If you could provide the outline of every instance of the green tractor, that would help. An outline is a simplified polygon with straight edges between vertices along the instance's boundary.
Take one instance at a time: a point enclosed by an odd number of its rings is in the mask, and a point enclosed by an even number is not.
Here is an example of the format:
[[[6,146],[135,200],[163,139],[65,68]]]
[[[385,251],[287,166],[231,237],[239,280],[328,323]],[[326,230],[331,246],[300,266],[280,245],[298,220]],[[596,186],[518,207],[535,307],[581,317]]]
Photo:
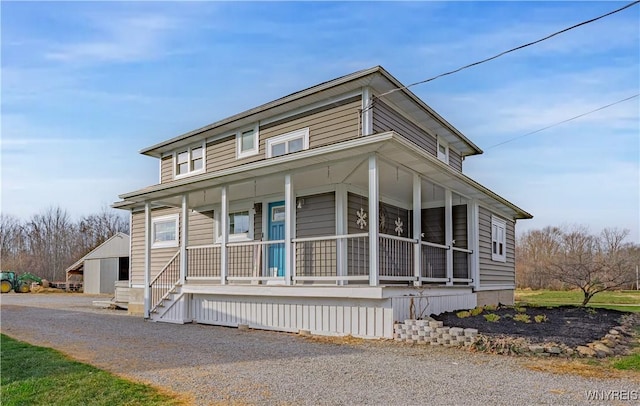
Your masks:
[[[2,271],[0,274],[0,293],[7,293],[13,290],[17,293],[26,293],[30,292],[30,288],[31,282],[41,283],[41,279],[29,273],[26,273],[18,277],[15,272],[11,271]]]

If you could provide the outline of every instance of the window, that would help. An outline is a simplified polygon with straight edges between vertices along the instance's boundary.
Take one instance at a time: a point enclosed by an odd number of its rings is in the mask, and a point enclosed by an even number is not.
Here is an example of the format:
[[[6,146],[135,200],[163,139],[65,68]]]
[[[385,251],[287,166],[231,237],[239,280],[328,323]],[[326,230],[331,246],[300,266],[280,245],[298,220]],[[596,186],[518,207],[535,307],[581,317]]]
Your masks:
[[[444,162],[448,164],[449,160],[449,148],[447,144],[439,139],[438,138],[437,145],[437,158]]]
[[[275,137],[271,138],[267,140],[267,149],[266,154],[267,158],[279,156],[304,150],[309,148],[309,128],[303,128],[305,129],[298,130]]]
[[[506,224],[505,220],[497,218],[492,216],[491,222],[492,228],[492,261],[506,262]]]
[[[258,127],[257,124],[254,128],[241,130],[236,133],[236,155],[238,159],[254,155],[258,153],[259,141],[259,134]]]
[[[249,215],[249,211],[241,211],[237,212],[229,213],[229,235],[237,235],[244,234],[248,235],[249,231],[249,225],[250,221]]]
[[[229,211],[227,219],[228,241],[234,242],[251,240],[253,237],[254,218],[255,210],[248,205],[242,205],[239,207],[237,206]],[[220,210],[217,210],[216,221],[216,241],[221,242],[222,230],[221,225]]]
[[[175,155],[175,178],[183,176],[190,175],[202,172],[204,169],[204,155],[205,147],[203,142],[203,144],[187,148],[177,152]]]
[[[157,248],[178,247],[178,237],[179,217],[176,213],[175,215],[163,216],[152,219],[152,248]]]

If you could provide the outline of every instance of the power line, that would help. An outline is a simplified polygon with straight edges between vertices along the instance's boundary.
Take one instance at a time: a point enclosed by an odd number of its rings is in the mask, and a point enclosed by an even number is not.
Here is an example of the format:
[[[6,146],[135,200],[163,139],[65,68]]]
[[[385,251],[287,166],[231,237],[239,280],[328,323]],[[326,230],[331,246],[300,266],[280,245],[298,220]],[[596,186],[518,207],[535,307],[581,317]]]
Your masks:
[[[489,150],[497,147],[514,141],[521,138],[538,133],[545,130],[567,122],[577,119],[598,111],[603,110],[609,107],[613,106],[640,96],[640,93],[617,101],[587,112],[581,114],[559,122],[555,123],[534,131],[521,135],[511,138],[497,144],[490,146],[484,150]]]
[[[637,0],[620,8],[594,18],[579,23],[551,34],[532,42],[527,43],[505,51],[493,56],[464,66],[451,71],[446,72],[433,77],[390,90],[377,96],[373,96],[373,102],[363,111],[366,111],[373,107],[375,100],[392,93],[435,80],[442,77],[454,74],[468,68],[482,64],[498,58],[502,56],[510,53],[539,43],[545,41],[558,35],[601,19],[617,13],[640,3],[640,0]]]

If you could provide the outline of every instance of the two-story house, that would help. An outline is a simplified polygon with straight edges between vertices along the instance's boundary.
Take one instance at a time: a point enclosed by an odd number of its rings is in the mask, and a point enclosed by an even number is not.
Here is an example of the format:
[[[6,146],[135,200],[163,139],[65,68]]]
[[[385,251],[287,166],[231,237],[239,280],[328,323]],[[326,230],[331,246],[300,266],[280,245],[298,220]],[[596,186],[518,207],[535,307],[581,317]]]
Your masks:
[[[114,207],[131,211],[131,310],[156,321],[177,323],[194,322],[228,326],[247,325],[254,328],[371,337],[392,337],[393,321],[490,303],[512,303],[515,284],[514,245],[515,221],[531,215],[463,174],[463,160],[483,151],[381,67],[370,68],[308,88],[144,149],[141,153],[159,159],[160,184],[121,195]]]

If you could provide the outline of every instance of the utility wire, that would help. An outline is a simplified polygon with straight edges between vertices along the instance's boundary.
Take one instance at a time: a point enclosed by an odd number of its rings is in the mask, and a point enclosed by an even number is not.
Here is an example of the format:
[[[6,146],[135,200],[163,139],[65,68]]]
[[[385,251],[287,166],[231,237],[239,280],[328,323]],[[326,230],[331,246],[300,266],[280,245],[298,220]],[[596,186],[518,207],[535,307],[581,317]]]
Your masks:
[[[529,43],[507,50],[488,58],[472,63],[451,71],[446,72],[430,78],[384,92],[377,96],[373,96],[373,100],[368,107],[363,110],[363,112],[372,108],[376,100],[392,93],[435,80],[439,78],[459,72],[465,69],[491,61],[509,53],[534,45],[571,30],[588,24],[617,13],[640,3],[640,0],[637,0],[620,8],[594,18],[579,23],[551,34],[545,37]]]
[[[514,141],[524,137],[538,133],[545,130],[559,125],[568,122],[585,116],[598,111],[603,110],[609,107],[613,106],[640,96],[640,93],[617,101],[587,112],[581,114],[562,121],[560,121],[542,128],[528,133],[511,138],[497,144],[490,146],[484,150],[489,150],[497,147]]]

